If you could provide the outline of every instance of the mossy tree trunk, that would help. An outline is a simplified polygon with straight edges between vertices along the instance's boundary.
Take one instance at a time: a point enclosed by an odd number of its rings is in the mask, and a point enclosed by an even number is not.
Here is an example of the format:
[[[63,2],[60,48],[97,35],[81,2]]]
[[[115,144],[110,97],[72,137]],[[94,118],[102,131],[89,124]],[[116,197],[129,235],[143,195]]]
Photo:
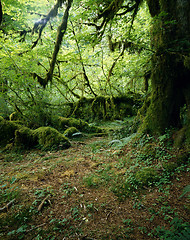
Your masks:
[[[190,121],[190,46],[190,0],[147,0],[150,12],[154,20],[152,32],[152,44],[155,50],[155,53],[152,59],[152,71],[151,75],[152,83],[152,92],[151,103],[148,109],[141,128],[142,131],[148,131],[152,133],[163,133],[165,129],[171,126],[176,127],[180,127],[181,122],[180,119],[180,109],[186,104],[188,111],[187,117],[189,117],[189,123]]]

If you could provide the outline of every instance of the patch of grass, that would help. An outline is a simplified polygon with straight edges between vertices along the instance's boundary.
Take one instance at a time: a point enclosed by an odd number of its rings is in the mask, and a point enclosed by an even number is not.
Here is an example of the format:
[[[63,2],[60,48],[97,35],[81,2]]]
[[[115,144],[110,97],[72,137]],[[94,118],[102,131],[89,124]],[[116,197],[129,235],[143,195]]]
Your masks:
[[[0,203],[1,205],[5,203],[7,203],[12,200],[18,198],[19,198],[20,194],[20,190],[19,187],[15,186],[14,187],[14,183],[17,179],[15,177],[11,177],[13,178],[9,179],[7,183],[2,184],[2,181],[1,184],[3,185],[0,185]]]
[[[75,190],[75,188],[70,184],[72,183],[64,183],[61,187],[60,189],[62,193],[63,191],[64,195],[63,194],[62,198],[70,197],[71,195]]]
[[[83,180],[84,184],[88,187],[95,187],[95,188],[99,187],[99,186],[101,182],[99,178],[99,177],[94,174],[89,174],[83,178]]]
[[[123,201],[131,194],[133,190],[128,182],[127,183],[124,179],[118,178],[116,178],[114,182],[112,184],[110,188],[110,190],[115,194],[113,195],[117,196],[119,201]]]
[[[23,161],[24,157],[21,151],[20,153],[16,152],[12,151],[13,152],[8,153],[5,155],[4,156],[4,162],[19,162]]]
[[[101,151],[101,149],[105,148],[107,145],[107,141],[103,140],[105,141],[96,141],[92,143],[89,144],[90,148],[91,146],[91,150],[93,153],[97,153]]]

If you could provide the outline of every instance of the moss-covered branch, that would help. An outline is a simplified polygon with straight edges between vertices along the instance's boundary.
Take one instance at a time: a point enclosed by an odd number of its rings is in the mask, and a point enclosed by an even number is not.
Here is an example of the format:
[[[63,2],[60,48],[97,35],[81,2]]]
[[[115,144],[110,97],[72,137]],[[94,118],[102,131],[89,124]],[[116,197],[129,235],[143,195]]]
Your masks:
[[[103,18],[103,20],[100,26],[96,27],[99,31],[102,29],[104,29],[101,31],[104,32],[106,26],[109,21],[113,19],[116,15],[125,15],[125,14],[130,12],[134,14],[132,14],[131,26],[132,26],[135,18],[139,9],[140,4],[144,1],[142,0],[135,0],[131,1],[128,5],[124,6],[124,0],[113,0],[102,12],[98,14],[97,20]],[[122,12],[118,12],[122,9],[126,9]],[[101,33],[101,34],[102,35],[104,33]]]
[[[41,37],[43,30],[51,18],[52,18],[56,17],[58,13],[58,9],[63,6],[61,5],[66,1],[64,0],[57,0],[56,4],[54,6],[47,15],[42,18],[36,22],[35,22],[32,32],[35,33],[33,32],[38,32],[38,36],[37,40],[33,42],[32,49],[36,46],[38,42],[41,38]]]
[[[82,68],[84,78],[85,82],[85,83],[89,88],[91,93],[95,96],[97,96],[97,95],[93,90],[90,84],[90,82],[88,76],[87,76],[83,60],[80,47],[77,39],[76,36],[73,24],[72,23],[71,21],[72,29],[72,31],[75,38],[75,40],[79,54],[79,56]]]
[[[47,83],[52,80],[53,73],[57,57],[58,52],[59,52],[62,41],[67,28],[67,24],[69,15],[69,11],[71,7],[73,0],[68,0],[64,15],[63,16],[62,21],[58,29],[57,33],[57,37],[56,41],[52,58],[50,65],[50,68],[46,76],[46,83]]]

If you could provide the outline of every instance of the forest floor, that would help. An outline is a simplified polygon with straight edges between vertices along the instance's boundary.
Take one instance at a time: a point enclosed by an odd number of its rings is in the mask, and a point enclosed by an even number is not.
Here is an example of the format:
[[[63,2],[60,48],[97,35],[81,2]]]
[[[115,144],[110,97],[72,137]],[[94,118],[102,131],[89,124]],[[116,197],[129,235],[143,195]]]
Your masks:
[[[0,152],[0,239],[4,240],[9,239],[52,239],[78,239],[82,240],[109,239],[131,239],[135,240],[148,239],[190,239],[189,214],[190,207],[188,191],[189,181],[189,167],[182,151],[173,150],[165,140],[167,136],[163,136],[158,139],[146,135],[136,139],[122,138],[125,140],[118,140],[111,136],[104,136],[100,137],[94,136],[71,140],[72,146],[65,150],[44,152],[36,149],[22,152]]]

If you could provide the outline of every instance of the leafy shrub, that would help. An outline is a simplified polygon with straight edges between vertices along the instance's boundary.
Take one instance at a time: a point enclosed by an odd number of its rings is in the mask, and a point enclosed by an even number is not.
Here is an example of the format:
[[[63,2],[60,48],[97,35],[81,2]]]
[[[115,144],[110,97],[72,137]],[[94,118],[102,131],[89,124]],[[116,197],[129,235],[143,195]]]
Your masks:
[[[158,179],[158,175],[155,169],[151,168],[146,168],[142,169],[135,174],[135,178],[137,182],[140,186],[147,186],[157,181]]]
[[[159,239],[176,240],[185,240],[190,239],[190,227],[189,223],[185,222],[185,224],[181,219],[177,218],[175,218],[171,221],[170,226],[169,230],[164,227],[161,227],[159,226],[155,228],[153,236],[159,237]]]

